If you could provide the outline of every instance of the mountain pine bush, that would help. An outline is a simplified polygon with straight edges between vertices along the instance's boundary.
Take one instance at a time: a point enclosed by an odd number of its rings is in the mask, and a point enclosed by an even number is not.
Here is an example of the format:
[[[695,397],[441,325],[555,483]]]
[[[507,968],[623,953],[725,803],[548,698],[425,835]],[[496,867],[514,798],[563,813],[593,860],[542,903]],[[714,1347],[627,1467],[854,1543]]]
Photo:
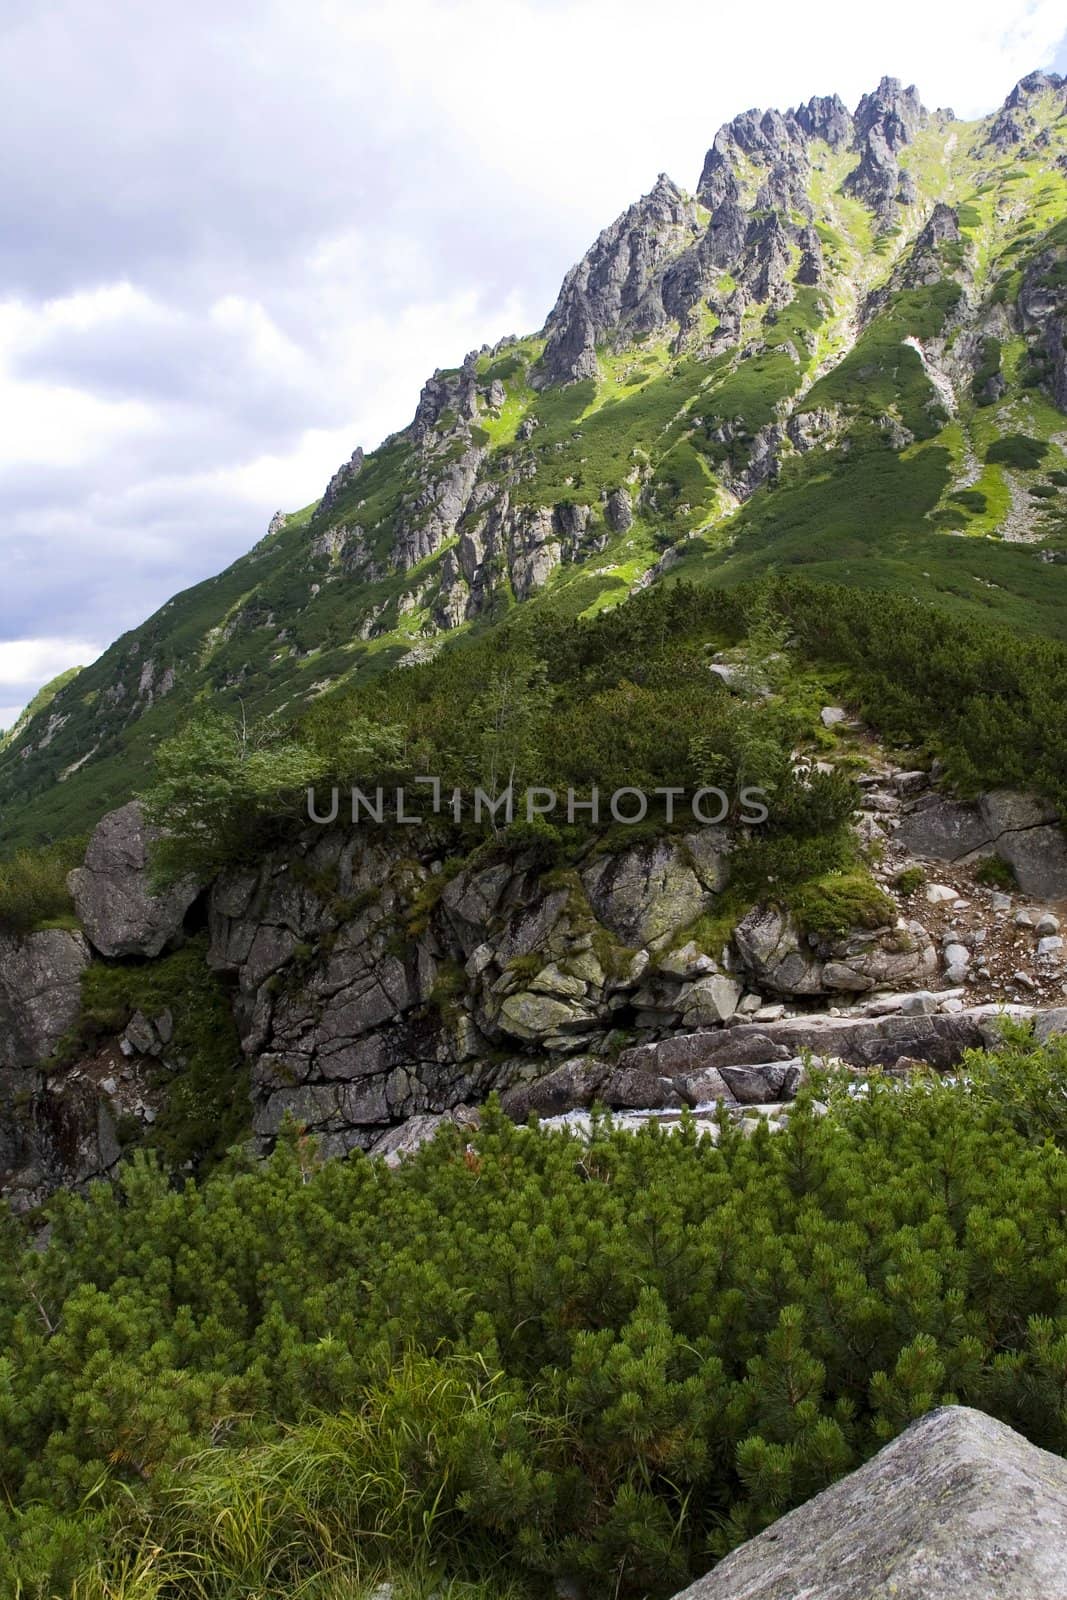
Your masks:
[[[587,1143],[568,1132],[534,1133],[491,1112],[469,1147],[452,1128],[395,1172],[360,1155],[327,1164],[294,1132],[262,1166],[233,1155],[228,1171],[177,1187],[144,1155],[128,1164],[118,1185],[53,1199],[48,1239],[34,1248],[12,1220],[0,1238],[0,1535],[0,1592],[20,1596],[232,1597],[361,1594],[382,1572],[442,1593],[538,1592],[559,1578],[625,1595],[668,1595],[725,1551],[863,1460],[929,1407],[954,1400],[986,1409],[1049,1450],[1067,1451],[1067,1118],[1067,1042],[1039,1049],[1017,1029],[1001,1052],[968,1058],[959,1081],[820,1082],[829,1115],[805,1093],[781,1135],[722,1128],[717,1148],[685,1118],[679,1131],[617,1132],[605,1118]]]

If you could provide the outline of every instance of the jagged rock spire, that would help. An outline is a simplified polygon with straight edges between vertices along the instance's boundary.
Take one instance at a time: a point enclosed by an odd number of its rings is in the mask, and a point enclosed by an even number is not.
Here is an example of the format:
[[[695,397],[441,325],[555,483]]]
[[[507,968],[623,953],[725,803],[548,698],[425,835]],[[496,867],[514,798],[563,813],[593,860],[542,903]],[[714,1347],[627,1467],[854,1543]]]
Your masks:
[[[797,123],[810,139],[820,138],[835,149],[848,145],[853,137],[854,126],[852,117],[840,97],[835,94],[828,97],[823,96],[813,97],[793,114]]]
[[[897,155],[930,120],[913,85],[904,90],[899,79],[884,77],[875,91],[862,97],[854,116],[854,143],[861,153],[860,162],[846,180],[846,189],[870,206],[883,221],[888,220],[895,203],[909,204],[916,196],[910,173],[902,172]]]
[[[999,151],[1005,152],[1034,137],[1036,124],[1033,112],[1036,101],[1046,94],[1059,95],[1067,110],[1067,78],[1055,73],[1035,71],[1020,80],[1007,97],[991,127],[987,142]]]
[[[541,380],[544,384],[579,380],[596,374],[596,344],[604,335],[624,325],[636,333],[647,332],[667,321],[659,284],[659,268],[696,239],[701,231],[695,203],[667,174],[660,174],[652,190],[602,232],[581,261],[568,273],[546,325],[548,336]]]

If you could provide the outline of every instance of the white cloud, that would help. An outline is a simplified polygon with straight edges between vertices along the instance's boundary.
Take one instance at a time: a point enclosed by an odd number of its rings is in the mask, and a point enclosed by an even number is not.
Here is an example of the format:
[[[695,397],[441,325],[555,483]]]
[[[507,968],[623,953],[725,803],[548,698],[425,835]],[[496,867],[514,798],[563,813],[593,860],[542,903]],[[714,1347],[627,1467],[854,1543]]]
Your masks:
[[[101,645],[76,638],[37,638],[0,641],[0,696],[8,703],[0,704],[0,731],[11,727],[38,689],[73,666],[87,666],[101,653]]]
[[[0,641],[0,683],[9,686],[20,684],[39,685],[50,680],[71,667],[90,665],[101,652],[101,646],[81,639],[39,638]]]

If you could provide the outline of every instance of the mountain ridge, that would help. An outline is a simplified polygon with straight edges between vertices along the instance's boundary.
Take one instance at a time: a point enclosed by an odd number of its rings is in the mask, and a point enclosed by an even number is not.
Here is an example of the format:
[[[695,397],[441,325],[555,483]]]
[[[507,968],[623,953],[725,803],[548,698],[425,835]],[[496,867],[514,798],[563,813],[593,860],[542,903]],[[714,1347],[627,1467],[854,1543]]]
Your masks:
[[[783,565],[835,580],[922,594],[949,607],[981,611],[1018,630],[1067,635],[1062,566],[1067,559],[1067,81],[1037,72],[1020,81],[995,113],[971,123],[923,107],[916,90],[887,77],[850,112],[837,96],[813,98],[795,110],[744,111],[716,133],[692,196],[666,175],[602,232],[566,276],[542,330],[472,352],[457,369],[437,369],[424,384],[412,422],[369,453],[358,447],[311,507],[273,520],[264,538],[222,573],[173,598],[15,729],[0,753],[0,847],[77,831],[142,784],[155,745],[208,695],[254,716],[292,717],[331,689],[430,655],[533,601],[589,614],[660,578],[733,583]]]

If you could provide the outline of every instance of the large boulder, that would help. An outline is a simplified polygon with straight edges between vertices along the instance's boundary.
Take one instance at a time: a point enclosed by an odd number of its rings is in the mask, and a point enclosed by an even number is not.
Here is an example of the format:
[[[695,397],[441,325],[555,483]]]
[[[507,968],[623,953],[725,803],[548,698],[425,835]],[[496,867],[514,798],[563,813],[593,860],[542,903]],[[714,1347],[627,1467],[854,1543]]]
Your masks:
[[[91,1181],[111,1176],[122,1154],[111,1103],[90,1074],[76,1068],[61,1075],[38,1077],[34,1088],[26,1095],[24,1081],[17,1090],[12,1080],[16,1075],[0,1071],[0,1193],[7,1204],[18,1213],[33,1209],[58,1190],[79,1190]]]
[[[1037,796],[1000,789],[983,795],[977,805],[967,805],[939,797],[924,797],[903,820],[894,841],[913,856],[946,861],[964,860],[993,851],[1012,867],[1021,892],[1042,901],[1067,897],[1067,843],[1054,806]]]
[[[480,1114],[476,1107],[461,1105],[448,1112],[418,1114],[384,1133],[371,1147],[368,1153],[373,1157],[382,1159],[387,1167],[395,1167],[433,1140],[442,1127],[451,1125],[469,1133],[476,1131],[480,1123]]]
[[[1067,1462],[1032,1445],[1004,1424],[968,1407],[943,1407],[917,1421],[866,1464],[788,1515],[733,1553],[683,1593],[686,1600],[908,1600],[1067,1600]]]
[[[90,838],[84,865],[70,873],[68,881],[78,916],[93,947],[104,957],[156,957],[181,933],[184,917],[198,894],[198,885],[187,878],[158,893],[149,888],[149,849],[159,833],[147,824],[140,802],[134,801],[102,818]]]
[[[20,937],[0,935],[0,1068],[35,1067],[50,1056],[64,1033],[74,1025],[80,1011],[80,978],[91,957],[86,943],[79,933],[51,928]]]
[[[1046,824],[1003,834],[996,841],[997,854],[1012,867],[1016,881],[1022,893],[1042,901],[1067,899],[1067,841],[1059,825]]]
[[[990,837],[989,827],[976,808],[957,803],[940,796],[930,796],[904,819],[894,841],[910,854],[937,860],[952,861],[968,856],[988,845]]]
[[[589,1057],[581,1056],[569,1060],[540,1077],[518,1083],[504,1090],[500,1096],[502,1110],[514,1121],[523,1123],[533,1111],[540,1116],[560,1115],[577,1108],[588,1107],[593,1103],[610,1071],[609,1063]]]
[[[1034,1027],[1034,1038],[1037,1043],[1044,1044],[1067,1035],[1067,1007],[1049,1009],[1036,1017]]]
[[[499,1016],[499,1027],[513,1037],[525,1041],[538,1041],[563,1034],[588,1032],[596,1027],[596,1018],[577,1002],[530,991],[525,991],[506,997],[501,1006]]]
[[[611,1111],[681,1109],[695,1100],[673,1078],[656,1074],[643,1069],[612,1065],[596,1057],[584,1056],[571,1059],[541,1077],[518,1083],[504,1090],[500,1097],[502,1109],[514,1122],[525,1122],[532,1111],[542,1117],[558,1116],[599,1103]],[[702,1099],[713,1098],[714,1094],[704,1094]],[[720,1085],[724,1096],[728,1094],[724,1085]]]

